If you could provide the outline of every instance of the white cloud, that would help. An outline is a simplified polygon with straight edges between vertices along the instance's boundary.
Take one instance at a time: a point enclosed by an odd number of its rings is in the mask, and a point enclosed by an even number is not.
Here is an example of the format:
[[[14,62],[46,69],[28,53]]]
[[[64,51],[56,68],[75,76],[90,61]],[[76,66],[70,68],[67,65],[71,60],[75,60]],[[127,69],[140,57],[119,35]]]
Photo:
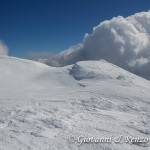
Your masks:
[[[142,12],[125,18],[121,16],[115,17],[113,19],[102,22],[97,26],[93,28],[93,34],[86,34],[83,40],[83,44],[71,47],[67,50],[60,53],[53,58],[48,61],[48,64],[54,66],[62,66],[71,64],[81,60],[104,59],[121,67],[130,71],[143,75],[150,75],[150,11],[146,12]]]
[[[54,55],[54,53],[52,51],[48,52],[47,51],[41,52],[29,51],[27,55],[28,58],[31,59],[35,60],[40,59],[51,59]]]
[[[0,55],[8,55],[8,48],[0,39]]]

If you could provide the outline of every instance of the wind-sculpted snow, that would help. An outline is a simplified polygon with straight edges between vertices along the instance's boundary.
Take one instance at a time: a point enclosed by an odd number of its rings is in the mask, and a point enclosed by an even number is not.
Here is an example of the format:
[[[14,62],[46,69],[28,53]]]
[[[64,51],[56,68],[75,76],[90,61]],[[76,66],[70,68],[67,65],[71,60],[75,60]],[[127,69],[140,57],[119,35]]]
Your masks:
[[[105,61],[106,60],[103,60],[99,61],[90,61],[87,63],[86,61],[82,61],[75,64],[70,71],[70,73],[74,78],[78,80],[87,79],[89,78],[90,79],[104,80],[107,79],[117,79],[121,80],[122,79],[127,80],[132,78],[136,78],[136,76],[120,68],[119,67]],[[128,76],[124,76],[124,74],[128,74]],[[111,75],[110,73],[111,71]]]
[[[130,137],[139,138],[150,138],[150,81],[144,79],[103,60],[97,61],[82,61],[72,65],[60,68],[50,67],[40,63],[6,56],[0,56],[0,138],[0,150],[18,150],[22,149],[27,150],[81,150],[85,150],[89,149],[94,150],[149,150],[150,146],[150,142],[145,143],[125,141],[125,138]],[[88,142],[88,138],[108,138],[113,140],[109,143],[105,142],[100,143]],[[113,141],[121,136],[123,136],[122,143],[116,143]],[[87,138],[87,142],[82,140]]]
[[[150,74],[150,11],[146,12],[142,12],[125,18],[121,16],[115,17],[113,19],[102,22],[97,26],[93,28],[93,34],[86,34],[83,40],[83,44],[80,44],[76,46],[71,47],[67,50],[57,55],[52,59],[50,59],[47,63],[53,66],[62,66],[72,64],[82,60],[92,60],[103,59],[108,61],[130,71],[140,75],[149,76]]]

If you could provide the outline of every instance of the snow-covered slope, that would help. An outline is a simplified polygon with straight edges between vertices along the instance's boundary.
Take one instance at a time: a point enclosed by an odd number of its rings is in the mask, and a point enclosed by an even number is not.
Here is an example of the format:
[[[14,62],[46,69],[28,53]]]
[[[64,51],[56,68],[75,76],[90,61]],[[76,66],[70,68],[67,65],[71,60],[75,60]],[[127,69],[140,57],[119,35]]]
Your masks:
[[[68,66],[60,68],[50,67],[40,63],[6,56],[0,56],[0,150],[61,150],[85,150],[89,149],[96,150],[100,149],[109,150],[128,150],[126,149],[135,150],[150,150],[150,142],[142,143],[136,142],[128,143],[127,137],[132,136],[130,137],[150,138],[150,81],[143,79],[118,67],[103,60],[97,61],[84,61]],[[80,143],[85,138],[93,138],[108,138],[112,139],[111,143]],[[122,143],[116,144],[114,140],[122,135]]]

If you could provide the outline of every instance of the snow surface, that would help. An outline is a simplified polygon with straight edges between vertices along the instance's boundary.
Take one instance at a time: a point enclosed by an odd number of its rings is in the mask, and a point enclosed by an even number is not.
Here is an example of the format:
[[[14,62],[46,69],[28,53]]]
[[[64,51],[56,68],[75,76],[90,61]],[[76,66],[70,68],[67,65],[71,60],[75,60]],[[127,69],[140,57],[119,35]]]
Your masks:
[[[135,142],[131,144],[124,142],[119,144],[113,143],[84,143],[80,146],[77,140],[80,136],[97,138],[108,137],[116,138],[120,136],[145,137],[150,138],[150,81],[144,79],[103,60],[97,61],[82,61],[72,65],[60,68],[51,67],[37,62],[6,56],[0,56],[0,150],[82,150],[146,150],[150,150],[150,141],[144,144]]]

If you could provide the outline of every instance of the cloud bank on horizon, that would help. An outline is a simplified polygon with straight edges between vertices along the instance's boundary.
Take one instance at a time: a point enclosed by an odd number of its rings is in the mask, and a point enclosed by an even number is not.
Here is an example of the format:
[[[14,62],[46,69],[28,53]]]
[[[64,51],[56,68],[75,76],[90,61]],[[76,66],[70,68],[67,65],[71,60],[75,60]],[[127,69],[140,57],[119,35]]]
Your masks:
[[[146,75],[150,75],[150,11],[146,12],[141,12],[125,18],[121,16],[115,17],[110,20],[105,20],[107,21],[102,22],[97,26],[93,28],[93,34],[85,34],[82,45],[80,44],[73,46],[66,50],[58,54],[51,59],[49,59],[46,63],[52,66],[63,66],[72,64],[78,61],[87,60],[91,60],[104,59],[125,69],[137,74]]]
[[[8,48],[0,39],[0,55],[8,55]]]

